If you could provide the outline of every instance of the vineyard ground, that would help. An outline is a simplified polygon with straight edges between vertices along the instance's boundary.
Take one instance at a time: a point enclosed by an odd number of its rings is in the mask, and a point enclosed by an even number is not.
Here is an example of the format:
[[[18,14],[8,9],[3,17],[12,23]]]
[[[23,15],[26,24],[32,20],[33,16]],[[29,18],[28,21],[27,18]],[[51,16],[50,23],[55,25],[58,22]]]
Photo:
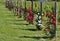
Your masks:
[[[27,25],[25,24],[29,24],[21,18],[19,18],[16,16],[14,16],[13,12],[8,10],[7,7],[6,9],[4,3],[0,0],[0,2],[2,2],[0,5],[0,41],[41,41],[41,39],[33,38],[37,36],[41,36],[45,35],[41,32],[43,31],[35,31],[36,27],[33,25]],[[57,27],[57,36],[56,40],[59,41],[60,41],[60,24],[58,24]],[[48,41],[55,41],[55,38],[51,39],[50,40],[49,38],[44,40]],[[34,30],[34,31],[33,32],[33,30]],[[25,36],[27,37],[24,37]]]

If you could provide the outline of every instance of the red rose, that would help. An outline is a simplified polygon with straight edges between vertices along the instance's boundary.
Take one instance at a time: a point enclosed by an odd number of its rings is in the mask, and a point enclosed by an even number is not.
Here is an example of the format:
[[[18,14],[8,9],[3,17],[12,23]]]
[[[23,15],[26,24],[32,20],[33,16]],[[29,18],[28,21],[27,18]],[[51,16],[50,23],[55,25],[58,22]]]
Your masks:
[[[52,24],[55,25],[56,25],[56,21],[53,21]]]
[[[28,9],[28,13],[30,13],[34,11],[32,9]]]
[[[34,20],[34,17],[32,16],[28,16],[28,19],[32,21]]]
[[[46,32],[46,29],[44,29],[44,32]]]
[[[55,15],[56,13],[56,11],[54,11],[51,13]]]
[[[46,17],[50,17],[51,15],[48,13],[46,13]]]
[[[19,13],[23,12],[22,11],[22,8],[18,7]]]
[[[56,21],[56,17],[54,15],[53,17],[53,21]]]
[[[50,29],[48,29],[48,32],[50,32]]]
[[[34,14],[32,9],[29,9],[28,11],[29,15],[33,15]]]
[[[52,22],[48,22],[45,24],[50,24]]]

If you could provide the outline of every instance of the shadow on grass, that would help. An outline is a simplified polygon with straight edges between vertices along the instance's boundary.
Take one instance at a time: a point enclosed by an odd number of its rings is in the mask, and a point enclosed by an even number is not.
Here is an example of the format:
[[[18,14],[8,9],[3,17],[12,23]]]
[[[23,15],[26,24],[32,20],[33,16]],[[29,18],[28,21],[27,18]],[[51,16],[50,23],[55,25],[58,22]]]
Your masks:
[[[25,30],[30,31],[39,31],[36,29],[31,28],[31,30],[29,27],[29,29],[17,28],[12,28],[15,29]]]
[[[31,29],[33,28],[29,29],[21,29],[24,30],[35,31],[37,31],[37,29]]]
[[[52,37],[44,36],[19,36],[19,38],[28,38],[39,39],[43,38],[44,39],[48,39],[48,38],[52,39]]]
[[[29,25],[29,24],[17,23],[13,23],[16,25]]]
[[[8,20],[11,21],[25,21],[23,20]]]

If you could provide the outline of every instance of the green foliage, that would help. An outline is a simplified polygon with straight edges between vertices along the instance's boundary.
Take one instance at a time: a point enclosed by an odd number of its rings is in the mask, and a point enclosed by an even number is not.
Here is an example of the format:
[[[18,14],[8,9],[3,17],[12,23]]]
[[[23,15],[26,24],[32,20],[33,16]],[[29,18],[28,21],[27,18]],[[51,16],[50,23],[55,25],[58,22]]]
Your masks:
[[[60,0],[56,0],[59,1],[60,1]]]
[[[59,15],[58,22],[60,22],[60,17]]]

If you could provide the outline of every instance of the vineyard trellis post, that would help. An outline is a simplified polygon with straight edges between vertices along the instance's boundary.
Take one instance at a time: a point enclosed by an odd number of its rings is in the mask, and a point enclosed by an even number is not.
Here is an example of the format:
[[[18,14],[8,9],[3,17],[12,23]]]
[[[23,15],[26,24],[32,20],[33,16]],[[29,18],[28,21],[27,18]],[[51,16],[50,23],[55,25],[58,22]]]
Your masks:
[[[57,10],[58,12],[57,7],[57,0],[55,2],[55,6],[56,18],[56,24],[54,28],[55,35],[56,37],[56,33],[57,21],[57,12],[58,14]]]
[[[55,6],[54,4],[54,10],[56,13],[54,15],[56,18],[56,25],[52,25],[54,26],[53,29],[54,29],[52,35],[51,33],[51,37],[55,37],[56,39],[56,33],[57,21],[57,13],[58,13],[57,10],[57,1],[54,2]]]
[[[31,5],[33,10],[33,0],[31,0],[31,4],[32,3]]]
[[[18,4],[18,0],[14,0],[14,4],[13,2],[14,6],[13,9],[14,17],[15,15],[18,16],[17,9]]]
[[[24,10],[24,20],[26,20],[26,0],[24,0],[25,7]]]
[[[19,12],[18,15],[20,19],[22,17],[22,13],[21,12],[23,12],[21,11],[22,10],[22,0],[20,0],[18,1],[19,3],[18,3],[19,5],[18,5],[18,11]],[[21,11],[21,12],[20,12]]]

